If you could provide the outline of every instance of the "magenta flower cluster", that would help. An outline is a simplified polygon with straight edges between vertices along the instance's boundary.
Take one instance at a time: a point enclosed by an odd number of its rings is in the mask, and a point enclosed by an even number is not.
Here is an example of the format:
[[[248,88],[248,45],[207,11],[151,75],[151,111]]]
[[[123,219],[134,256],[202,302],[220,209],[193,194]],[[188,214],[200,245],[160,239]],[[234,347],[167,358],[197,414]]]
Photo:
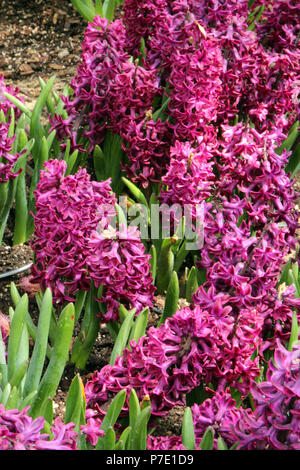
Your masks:
[[[20,110],[7,99],[4,93],[8,93],[16,97],[21,101],[25,100],[18,96],[18,89],[11,86],[6,86],[3,76],[0,76],[0,111],[2,111],[8,122],[0,122],[0,184],[5,183],[16,178],[19,175],[20,171],[15,171],[14,167],[20,155],[20,154],[12,155],[12,146],[16,136],[9,137],[9,131],[10,117],[7,116],[10,109],[14,109],[15,118],[19,118],[21,114]]]
[[[96,228],[101,219],[98,208],[105,204],[113,206],[115,200],[108,181],[98,183],[90,180],[90,176],[85,169],[81,169],[74,175],[65,175],[67,166],[65,161],[51,160],[45,163],[45,170],[41,171],[40,179],[35,192],[36,201],[35,228],[35,236],[32,246],[35,253],[35,263],[32,267],[33,282],[39,282],[43,290],[50,286],[56,300],[73,300],[75,293],[79,290],[87,290],[90,286],[90,279],[88,275],[86,264],[86,258],[88,251],[88,241],[91,234]]]
[[[283,346],[290,337],[293,310],[299,312],[300,304],[293,287],[278,286],[278,280],[287,259],[296,248],[298,221],[293,184],[285,170],[290,153],[277,151],[299,114],[299,28],[296,22],[297,5],[294,0],[280,0],[270,8],[267,1],[255,0],[253,7],[264,5],[262,20],[252,32],[247,21],[248,1],[227,0],[124,0],[124,18],[110,22],[97,16],[88,26],[82,48],[82,59],[71,85],[75,93],[63,99],[68,117],[54,116],[51,123],[62,143],[69,137],[73,149],[85,150],[83,144],[88,141],[90,150],[103,143],[108,131],[121,137],[125,157],[123,169],[131,179],[146,188],[152,183],[159,183],[160,201],[167,204],[192,205],[194,212],[201,203],[204,210],[203,246],[196,259],[196,267],[206,272],[206,282],[194,293],[192,305],[179,311],[158,328],[151,327],[138,342],[132,341],[115,362],[94,373],[85,386],[88,409],[88,441],[92,444],[97,441],[100,423],[110,398],[124,388],[128,393],[123,412],[127,414],[129,391],[134,387],[140,400],[149,394],[153,415],[164,416],[173,406],[185,404],[185,396],[201,383],[214,385],[213,397],[192,407],[197,443],[209,425],[215,430],[215,449],[220,436],[229,447],[238,441],[240,449],[299,449],[299,347],[288,353]],[[136,229],[112,228],[109,222],[115,211],[99,212],[99,205],[113,206],[116,200],[107,181],[95,183],[84,169],[66,177],[66,164],[60,161],[51,161],[46,164],[36,191],[36,224],[34,280],[52,288],[56,300],[72,300],[78,290],[88,290],[92,282],[102,289],[103,321],[117,320],[119,303],[139,311],[152,303],[154,293],[148,257]],[[148,449],[183,449],[180,437],[148,437]],[[236,406],[229,389],[235,389],[246,402],[249,393],[253,396],[255,411]],[[275,365],[270,363],[266,381],[259,383],[265,352],[275,355]]]
[[[106,365],[100,371],[96,371],[86,385],[85,390],[88,406],[101,412],[101,408],[107,401],[112,393],[116,393],[122,389],[135,389],[141,400],[146,394],[150,396],[153,415],[164,415],[171,407],[185,404],[185,395],[202,382],[208,383],[214,381],[228,384],[247,394],[251,380],[260,375],[257,358],[253,360],[252,355],[259,345],[263,319],[259,313],[253,309],[244,309],[237,322],[231,314],[231,307],[226,304],[226,296],[211,302],[206,311],[196,306],[192,309],[187,307],[179,311],[158,328],[152,327],[147,331],[147,336],[141,337],[138,343],[131,341],[131,350],[125,349],[122,356],[118,356],[114,365]]]
[[[121,302],[126,307],[135,308],[138,313],[144,308],[152,306],[155,289],[150,269],[150,255],[145,254],[145,248],[140,239],[140,234],[136,227],[126,227],[122,224],[119,230],[111,228],[100,233],[95,231],[91,236],[89,245],[91,253],[86,260],[88,267],[90,276],[94,281],[96,287],[104,286],[101,301],[107,310],[104,315],[105,321],[115,320],[118,318],[116,313]]]
[[[90,175],[82,168],[74,175],[65,175],[67,167],[65,161],[51,160],[46,163],[35,192],[36,202],[35,227],[35,237],[32,243],[32,247],[35,253],[35,262],[32,268],[32,282],[38,282],[42,288],[51,287],[56,301],[72,301],[78,290],[89,290],[92,280],[98,287],[103,286],[101,302],[105,303],[107,311],[103,316],[106,321],[118,319],[118,308],[121,302],[128,308],[136,308],[137,313],[147,306],[151,306],[155,289],[152,283],[149,261],[150,256],[145,253],[145,248],[140,239],[138,231],[134,228],[114,230],[109,225],[115,215],[115,196],[111,190],[109,180],[100,182],[90,181]]]
[[[235,429],[236,438],[240,443],[239,448],[248,450],[257,449],[292,450],[300,450],[300,392],[299,388],[300,378],[300,348],[299,344],[295,346],[292,351],[288,351],[278,342],[274,355],[274,362],[270,361],[267,373],[266,381],[252,385],[251,390],[255,403],[255,411],[253,415],[244,420],[237,423]]]
[[[5,95],[5,93],[7,93],[17,98],[18,98],[19,101],[24,102],[24,98],[20,96],[19,97],[19,92],[18,88],[6,84],[3,75],[1,75],[0,78],[0,110],[3,111],[6,117],[10,109],[14,109],[15,118],[17,119],[21,116],[21,112],[19,108],[12,103]]]
[[[163,184],[168,188],[161,191],[160,196],[162,202],[172,206],[172,204],[178,204],[182,207],[185,205],[191,205],[194,209],[209,197],[213,180],[214,180],[212,155],[208,150],[205,144],[200,145],[196,148],[191,147],[189,142],[183,143],[176,140],[175,146],[170,149],[170,164],[167,173],[162,179]]]
[[[288,339],[293,309],[300,307],[300,299],[294,299],[293,287],[288,288],[279,295],[277,287],[279,275],[287,257],[296,246],[297,213],[294,208],[295,194],[290,180],[284,169],[287,159],[286,153],[279,155],[274,151],[276,136],[268,131],[260,133],[253,128],[245,127],[241,123],[234,126],[222,126],[223,133],[220,141],[218,169],[219,175],[212,193],[212,200],[204,203],[205,220],[204,243],[197,266],[207,271],[207,281],[203,287],[207,289],[214,288],[215,293],[222,292],[228,294],[228,300],[237,318],[241,309],[253,306],[264,316],[263,338],[268,340],[263,343],[263,348],[270,347],[278,337],[284,340]],[[202,286],[194,296],[194,302],[205,308],[207,295]]]
[[[15,409],[9,410],[5,410],[4,406],[0,404],[0,450],[77,450],[77,434],[73,429],[75,425],[71,423],[64,425],[59,418],[55,419],[54,424],[51,428],[53,438],[49,440],[49,434],[42,433],[45,421],[43,417],[33,419],[28,414],[29,406],[20,411]]]
[[[191,408],[194,426],[196,445],[199,445],[206,430],[209,426],[214,430],[214,449],[217,450],[217,441],[220,436],[228,448],[236,444],[238,450],[300,450],[300,395],[299,391],[300,369],[299,365],[300,355],[300,345],[294,347],[292,351],[288,351],[278,342],[274,357],[274,362],[270,361],[267,373],[267,380],[259,383],[252,381],[251,392],[254,402],[254,411],[250,408],[237,407],[235,400],[232,398],[230,389],[212,391],[213,396],[204,400],[201,405],[194,404]],[[157,450],[183,449],[181,436],[148,437],[148,449]]]
[[[12,145],[15,139],[15,136],[11,137],[8,136],[9,127],[9,123],[5,122],[1,122],[0,125],[0,184],[5,183],[16,178],[19,175],[20,171],[15,171],[14,167],[20,155],[21,154],[12,154]]]

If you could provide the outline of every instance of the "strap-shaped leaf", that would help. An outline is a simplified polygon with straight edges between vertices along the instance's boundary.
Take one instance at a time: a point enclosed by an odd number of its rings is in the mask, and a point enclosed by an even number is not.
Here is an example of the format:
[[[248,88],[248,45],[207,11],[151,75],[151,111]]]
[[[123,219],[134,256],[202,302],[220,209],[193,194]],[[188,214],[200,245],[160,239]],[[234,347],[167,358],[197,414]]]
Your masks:
[[[104,418],[103,419],[102,423],[101,428],[104,432],[107,432],[108,428],[111,427],[113,428],[119,416],[125,402],[126,396],[126,390],[121,390],[113,399]]]
[[[114,365],[117,356],[122,355],[123,351],[127,345],[129,336],[132,326],[135,313],[136,309],[132,309],[128,314],[122,324],[117,337],[111,354],[110,361],[110,365]]]
[[[182,440],[183,444],[187,450],[194,450],[195,448],[195,436],[194,427],[191,409],[190,407],[186,407],[183,419],[182,430]]]

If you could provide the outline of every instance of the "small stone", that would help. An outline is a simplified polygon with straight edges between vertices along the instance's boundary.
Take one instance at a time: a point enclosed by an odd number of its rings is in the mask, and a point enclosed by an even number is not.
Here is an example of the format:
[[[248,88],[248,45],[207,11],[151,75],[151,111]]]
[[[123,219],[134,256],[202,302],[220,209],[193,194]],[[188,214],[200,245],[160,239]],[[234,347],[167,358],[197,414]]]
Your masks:
[[[61,59],[69,55],[69,50],[67,49],[62,49],[58,54],[58,58]]]
[[[29,65],[25,63],[23,64],[19,67],[19,73],[22,75],[30,75],[34,72],[30,65]]]
[[[50,65],[49,63],[50,68],[52,68],[54,70],[59,70],[63,69],[63,65],[60,65],[55,63],[51,63]]]
[[[1,55],[0,56],[0,68],[4,67],[5,68],[8,64],[6,59]]]

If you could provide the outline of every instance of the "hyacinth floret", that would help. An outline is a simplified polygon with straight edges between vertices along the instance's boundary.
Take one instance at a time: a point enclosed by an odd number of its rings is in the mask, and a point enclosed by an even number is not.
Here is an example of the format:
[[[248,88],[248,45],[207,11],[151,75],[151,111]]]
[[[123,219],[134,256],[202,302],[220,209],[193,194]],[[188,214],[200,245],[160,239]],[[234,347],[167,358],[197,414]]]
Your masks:
[[[16,409],[6,410],[2,404],[0,404],[0,450],[77,450],[77,433],[73,430],[75,426],[74,423],[63,424],[60,418],[56,418],[51,429],[53,436],[51,440],[48,434],[42,433],[44,426],[45,419],[41,417],[34,419],[28,415],[29,406],[20,411]]]
[[[35,228],[35,238],[32,244],[36,257],[35,263],[32,267],[33,282],[38,282],[44,290],[47,286],[52,288],[55,300],[73,300],[75,293],[79,290],[88,290],[90,285],[90,279],[87,271],[86,260],[88,253],[88,241],[91,234],[95,230],[100,221],[110,220],[114,212],[115,197],[110,189],[110,180],[99,182],[91,181],[90,176],[85,169],[79,169],[75,175],[65,175],[67,167],[65,161],[50,160],[45,163],[45,170],[41,170],[41,176],[35,192],[36,201]],[[99,208],[104,207],[109,209],[103,213]]]
[[[260,319],[259,315],[255,312],[247,316],[247,312],[241,317],[239,322],[236,326],[233,317],[228,316],[230,308],[214,304],[214,309],[210,312],[204,310],[197,306],[192,309],[188,307],[180,310],[172,317],[167,319],[165,323],[157,328],[151,327],[148,331],[146,336],[140,338],[138,342],[131,341],[131,350],[125,349],[122,356],[118,356],[113,366],[109,365],[103,367],[100,371],[96,371],[93,376],[87,383],[85,389],[88,407],[96,409],[101,413],[101,407],[108,399],[111,393],[115,394],[123,388],[129,390],[133,387],[141,400],[146,394],[150,396],[153,414],[162,415],[169,409],[177,405],[183,405],[185,401],[185,395],[202,381],[208,383],[213,380],[224,381],[239,388],[244,395],[249,389],[249,381],[260,373],[256,359],[250,358],[257,347],[258,335],[261,328],[253,326],[253,322]]]

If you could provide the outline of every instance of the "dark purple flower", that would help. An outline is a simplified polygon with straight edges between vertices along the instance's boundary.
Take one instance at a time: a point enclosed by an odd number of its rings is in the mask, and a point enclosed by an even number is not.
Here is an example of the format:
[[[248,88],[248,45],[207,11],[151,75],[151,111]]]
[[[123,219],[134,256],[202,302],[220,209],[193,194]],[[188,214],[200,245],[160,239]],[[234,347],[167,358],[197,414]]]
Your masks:
[[[53,436],[51,440],[49,435],[42,432],[44,425],[44,417],[39,417],[33,420],[28,414],[29,407],[24,408],[22,411],[15,409],[9,410],[5,410],[4,406],[0,404],[0,450],[77,450],[76,440],[78,436],[73,430],[75,425],[71,423],[64,425],[58,417],[51,428]]]
[[[119,316],[118,309],[121,303],[129,309],[135,308],[138,314],[143,308],[152,306],[155,288],[153,284],[149,262],[151,257],[145,253],[145,248],[140,239],[140,234],[136,227],[126,227],[121,225],[120,229],[116,230],[111,227],[105,230],[94,231],[91,235],[89,243],[90,253],[86,260],[90,277],[95,283],[96,287],[104,286],[100,301],[105,304],[106,313],[103,316],[104,321],[118,320]]]
[[[254,382],[251,388],[251,392],[255,403],[255,410],[253,416],[247,418],[245,422],[242,420],[236,424],[235,429],[236,436],[240,443],[239,448],[244,449],[300,450],[300,446],[300,370],[300,349],[299,344],[295,345],[292,351],[287,350],[278,342],[274,354],[274,361],[271,360],[268,367],[266,381],[259,383]]]
[[[18,172],[14,171],[14,167],[20,155],[21,154],[11,154],[12,149],[12,145],[16,137],[8,137],[9,123],[5,122],[1,122],[0,125],[0,184],[5,183],[16,178],[20,174],[21,170],[17,171]]]
[[[42,288],[51,287],[55,300],[71,300],[78,290],[88,290],[90,286],[90,278],[87,270],[86,259],[89,253],[89,239],[99,223],[108,224],[114,213],[115,197],[111,190],[109,180],[98,183],[90,180],[90,176],[85,169],[81,169],[74,175],[65,176],[66,168],[66,162],[57,160],[51,160],[45,163],[45,170],[41,170],[41,176],[35,192],[36,201],[35,228],[35,235],[32,246],[36,256],[35,263],[32,267],[33,282],[38,282]]]

